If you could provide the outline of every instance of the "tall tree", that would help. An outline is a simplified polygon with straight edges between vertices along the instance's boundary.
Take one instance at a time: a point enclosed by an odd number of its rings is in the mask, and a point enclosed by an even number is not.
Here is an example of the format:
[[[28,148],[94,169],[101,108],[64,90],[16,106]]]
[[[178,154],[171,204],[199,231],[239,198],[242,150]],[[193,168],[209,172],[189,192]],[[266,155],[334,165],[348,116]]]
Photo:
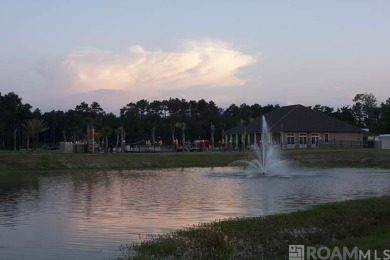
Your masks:
[[[341,120],[353,125],[356,125],[355,117],[354,117],[352,108],[348,106],[344,106],[342,107],[337,109],[333,114],[334,117]]]
[[[115,131],[114,131],[116,135],[116,151],[118,151],[119,147],[119,141],[120,143],[121,152],[124,152],[124,138],[125,134],[123,126],[118,127]]]
[[[377,122],[379,114],[379,110],[376,97],[371,93],[366,93],[362,94],[356,94],[353,100],[354,104],[352,107],[353,113],[358,126],[363,127],[373,127]]]
[[[318,104],[313,107],[313,110],[318,111],[330,116],[333,116],[334,109],[330,107],[321,105],[319,104]]]
[[[108,142],[108,138],[111,134],[112,132],[112,128],[108,126],[105,126],[102,130],[101,132],[102,136],[104,139],[104,149],[105,153],[108,153],[109,144]]]
[[[39,143],[39,133],[46,131],[48,129],[47,125],[44,121],[39,119],[33,118],[34,119],[29,119],[25,121],[22,125],[26,130],[29,136],[30,135],[31,135],[33,142],[33,150],[36,151],[38,143]]]
[[[98,102],[95,101],[91,103],[90,108],[91,109],[89,109],[92,114],[92,115],[97,116],[105,115],[105,112]]]
[[[6,126],[6,119],[5,121],[6,113],[6,109],[4,97],[2,95],[0,91],[0,133],[1,149],[5,150],[5,144]]]
[[[380,109],[381,113],[380,117],[381,121],[380,128],[380,133],[390,133],[390,98],[388,98],[385,103],[381,103]]]
[[[0,100],[0,107],[2,108],[0,111],[0,119],[2,122],[0,125],[3,137],[3,147],[10,146],[13,142],[13,149],[16,150],[18,138],[17,137],[17,133],[19,133],[20,143],[23,142],[23,135],[22,130],[20,127],[21,123],[26,119],[31,118],[31,107],[28,103],[24,104],[22,102],[22,98],[13,92],[11,92],[1,97]]]

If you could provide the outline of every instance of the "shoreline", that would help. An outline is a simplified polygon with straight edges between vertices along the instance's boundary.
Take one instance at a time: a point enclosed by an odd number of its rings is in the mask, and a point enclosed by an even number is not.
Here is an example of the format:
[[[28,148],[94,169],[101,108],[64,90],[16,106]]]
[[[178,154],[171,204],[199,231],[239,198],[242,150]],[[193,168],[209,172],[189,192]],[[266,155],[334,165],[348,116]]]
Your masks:
[[[123,247],[122,252],[123,256],[115,259],[215,259],[287,259],[290,245],[302,245],[314,248],[326,247],[330,249],[346,247],[350,250],[356,247],[365,252],[379,252],[376,256],[381,257],[386,256],[390,251],[390,195],[381,197],[351,200],[316,205],[308,209],[294,212],[256,217],[246,217],[222,220],[181,229],[171,233],[157,236],[149,240],[137,243],[133,243]]]
[[[203,167],[222,167],[227,166],[234,161],[248,158],[249,152],[195,152],[190,153],[176,152],[152,153],[111,153],[105,154],[103,153],[65,154],[58,151],[46,151],[42,150],[35,152],[28,152],[24,151],[18,152],[0,152],[0,173],[6,173],[46,171],[66,171],[93,170],[134,169],[151,169],[174,168]]]

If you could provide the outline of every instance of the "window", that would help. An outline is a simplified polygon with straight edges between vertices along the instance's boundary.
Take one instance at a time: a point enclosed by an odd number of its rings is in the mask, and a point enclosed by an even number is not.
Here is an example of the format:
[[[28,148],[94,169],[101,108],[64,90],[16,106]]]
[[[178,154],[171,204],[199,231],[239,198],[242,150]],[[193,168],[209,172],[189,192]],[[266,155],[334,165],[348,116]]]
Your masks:
[[[287,144],[294,144],[295,142],[295,134],[287,134]]]
[[[318,133],[315,133],[311,134],[311,144],[314,145],[318,145],[319,139],[319,135]]]
[[[329,135],[330,134],[326,133],[324,135],[324,143],[329,143]]]
[[[306,145],[307,143],[307,134],[299,134],[299,144],[302,145]]]

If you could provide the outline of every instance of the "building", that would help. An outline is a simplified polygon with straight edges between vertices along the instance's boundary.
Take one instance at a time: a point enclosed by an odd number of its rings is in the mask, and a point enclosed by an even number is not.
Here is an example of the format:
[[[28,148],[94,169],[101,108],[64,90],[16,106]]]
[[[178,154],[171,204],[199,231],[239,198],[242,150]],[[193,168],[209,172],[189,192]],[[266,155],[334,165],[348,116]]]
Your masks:
[[[381,134],[383,135],[379,135],[378,139],[379,139],[376,143],[375,147],[377,148],[384,149],[390,149],[390,134]]]
[[[272,143],[281,145],[283,149],[302,148],[314,148],[325,145],[330,146],[353,147],[366,147],[369,133],[357,127],[335,118],[301,105],[292,105],[279,108],[264,115],[268,130],[272,138]],[[224,132],[224,135],[226,148],[233,149],[248,149],[250,145],[257,144],[261,141],[261,135],[263,124],[262,117],[258,117],[246,126],[240,125]]]

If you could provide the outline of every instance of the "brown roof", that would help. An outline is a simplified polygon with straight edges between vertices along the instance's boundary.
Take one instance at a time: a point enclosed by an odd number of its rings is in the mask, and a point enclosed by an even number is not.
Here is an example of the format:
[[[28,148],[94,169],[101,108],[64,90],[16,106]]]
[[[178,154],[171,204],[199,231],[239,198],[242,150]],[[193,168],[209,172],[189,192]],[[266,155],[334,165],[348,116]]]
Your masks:
[[[270,112],[264,115],[270,132],[335,132],[362,133],[364,131],[357,127],[340,120],[327,115],[321,112],[313,110],[307,107],[300,105],[292,105],[290,106],[285,106]],[[246,133],[261,133],[262,125],[262,117],[258,117],[253,122],[246,126]],[[227,134],[243,133],[245,127],[238,126],[225,132]]]

